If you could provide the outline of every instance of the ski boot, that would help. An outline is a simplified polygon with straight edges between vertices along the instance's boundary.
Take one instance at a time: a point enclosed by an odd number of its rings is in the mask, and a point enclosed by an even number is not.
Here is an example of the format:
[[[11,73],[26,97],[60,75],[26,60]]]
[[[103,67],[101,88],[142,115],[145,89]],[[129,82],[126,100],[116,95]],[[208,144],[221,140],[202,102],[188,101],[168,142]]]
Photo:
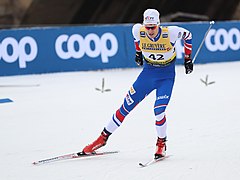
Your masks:
[[[105,129],[101,132],[101,135],[92,143],[86,146],[82,151],[83,153],[88,154],[93,154],[95,151],[96,150],[102,147],[103,146],[105,146],[109,136],[112,134],[110,133]]]
[[[156,151],[154,157],[154,159],[158,159],[164,157],[166,154],[166,137],[164,138],[160,138],[158,137],[156,145]]]

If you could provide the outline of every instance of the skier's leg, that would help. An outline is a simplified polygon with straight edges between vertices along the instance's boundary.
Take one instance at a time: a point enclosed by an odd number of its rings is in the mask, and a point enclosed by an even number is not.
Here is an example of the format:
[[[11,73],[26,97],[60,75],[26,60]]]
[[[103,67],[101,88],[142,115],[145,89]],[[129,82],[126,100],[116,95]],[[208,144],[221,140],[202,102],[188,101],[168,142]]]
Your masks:
[[[105,145],[107,141],[109,136],[119,127],[120,127],[125,118],[134,108],[140,102],[153,90],[153,87],[150,79],[146,79],[144,73],[141,73],[128,92],[125,98],[123,103],[117,111],[113,114],[112,118],[104,128],[104,129],[101,133],[101,134],[94,142],[89,145],[86,146],[83,150],[83,152],[87,154],[92,153],[96,150]]]
[[[127,93],[123,103],[120,107],[113,115],[111,120],[110,120],[105,128],[108,132],[112,133],[119,127],[120,127],[126,116],[143,100],[153,89],[152,82],[145,79],[147,78],[142,75],[140,75],[136,81],[134,83],[130,89]]]
[[[157,88],[156,95],[156,99],[154,107],[154,111],[156,119],[156,124],[155,122],[156,127],[157,135],[158,136],[156,146],[155,158],[157,159],[162,157],[165,156],[166,147],[166,143],[167,133],[166,134],[167,127],[167,123],[166,119],[165,110],[170,100],[174,83],[174,79],[168,79],[160,81],[159,82],[159,88]]]
[[[159,138],[163,138],[166,137],[166,133],[167,123],[166,119],[165,110],[170,100],[174,83],[174,79],[165,79],[158,82],[158,87],[156,91],[156,100],[154,106],[154,112],[156,119],[156,126],[157,134]]]

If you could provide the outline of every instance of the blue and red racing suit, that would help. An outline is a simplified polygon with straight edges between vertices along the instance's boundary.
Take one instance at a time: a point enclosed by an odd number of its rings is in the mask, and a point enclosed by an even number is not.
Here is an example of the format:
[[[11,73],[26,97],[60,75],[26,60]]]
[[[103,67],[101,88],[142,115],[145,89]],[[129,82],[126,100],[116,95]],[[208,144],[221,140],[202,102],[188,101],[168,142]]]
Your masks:
[[[159,26],[159,31],[156,38],[149,38],[143,25],[139,24],[135,24],[132,29],[132,33],[134,38],[135,46],[137,51],[141,51],[145,61],[143,69],[132,86],[127,93],[123,103],[119,109],[114,113],[112,118],[109,122],[105,128],[108,132],[112,133],[121,125],[125,118],[133,109],[139,103],[149,94],[154,90],[156,90],[156,99],[154,105],[154,110],[156,121],[155,123],[158,137],[163,138],[167,136],[166,130],[167,126],[167,123],[165,114],[165,110],[170,100],[174,84],[175,76],[175,58],[176,60],[175,44],[177,40],[184,40],[184,48],[185,54],[191,54],[192,48],[192,34],[187,30],[181,27],[176,26],[172,26],[164,27]]]

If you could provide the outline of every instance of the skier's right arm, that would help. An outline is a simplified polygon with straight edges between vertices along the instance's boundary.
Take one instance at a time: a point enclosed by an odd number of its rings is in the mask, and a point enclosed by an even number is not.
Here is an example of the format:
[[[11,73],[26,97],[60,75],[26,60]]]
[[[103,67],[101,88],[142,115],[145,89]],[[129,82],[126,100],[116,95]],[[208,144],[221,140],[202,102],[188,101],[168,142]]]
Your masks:
[[[140,37],[139,36],[139,29],[140,29],[142,25],[138,23],[139,24],[135,24],[132,29],[132,33],[134,38],[135,49],[136,51],[135,62],[136,62],[138,66],[142,66],[143,64],[143,59],[141,50],[139,46]]]

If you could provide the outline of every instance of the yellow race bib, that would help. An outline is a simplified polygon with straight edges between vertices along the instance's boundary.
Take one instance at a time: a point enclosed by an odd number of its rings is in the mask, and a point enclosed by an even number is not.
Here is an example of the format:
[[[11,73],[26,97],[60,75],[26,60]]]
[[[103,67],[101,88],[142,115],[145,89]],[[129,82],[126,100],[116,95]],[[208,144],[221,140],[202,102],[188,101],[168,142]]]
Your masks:
[[[161,27],[161,33],[159,38],[157,41],[153,41],[148,37],[144,26],[143,25],[140,29],[140,46],[139,46],[146,61],[148,63],[154,66],[164,66],[168,65],[173,61],[175,60],[176,54],[174,46],[173,47],[170,41],[168,28],[166,27]]]

